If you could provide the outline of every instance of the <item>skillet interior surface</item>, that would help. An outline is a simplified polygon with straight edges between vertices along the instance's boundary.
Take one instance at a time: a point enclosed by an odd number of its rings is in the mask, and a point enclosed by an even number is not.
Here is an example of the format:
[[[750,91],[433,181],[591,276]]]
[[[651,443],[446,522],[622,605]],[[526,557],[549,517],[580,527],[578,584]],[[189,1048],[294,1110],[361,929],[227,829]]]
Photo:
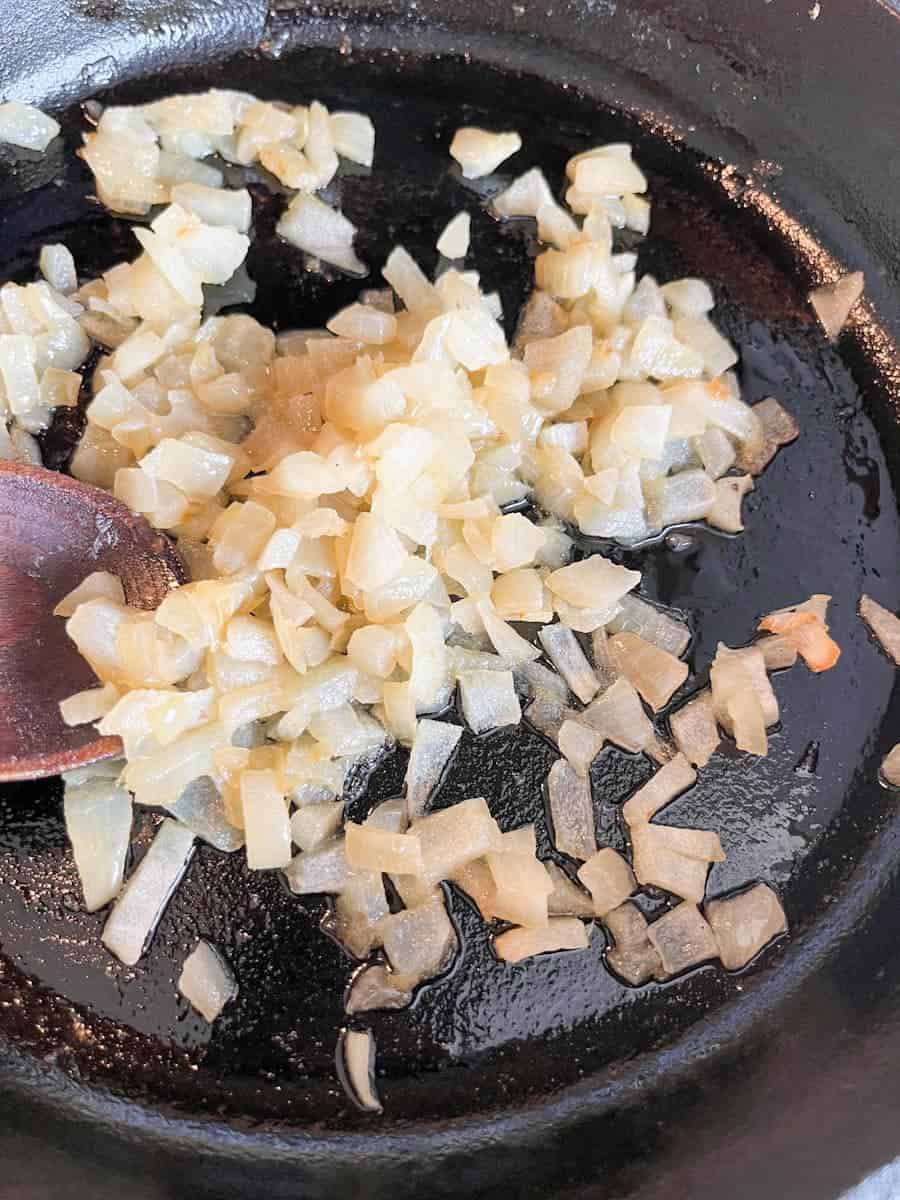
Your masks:
[[[873,647],[854,611],[861,590],[892,606],[900,587],[897,508],[890,463],[897,464],[897,433],[879,365],[853,337],[831,348],[803,299],[810,263],[805,227],[770,224],[748,193],[777,177],[778,163],[767,164],[752,183],[735,188],[713,163],[655,124],[538,77],[442,57],[314,50],[271,52],[125,85],[97,98],[127,103],[210,85],[246,88],[262,96],[367,110],[377,128],[376,168],[342,175],[332,195],[359,228],[358,251],[376,275],[391,245],[401,241],[431,272],[436,234],[461,206],[473,213],[473,257],[489,287],[500,288],[509,325],[528,289],[536,243],[527,224],[494,222],[484,204],[503,179],[464,185],[447,156],[448,139],[461,122],[519,129],[526,145],[501,178],[537,164],[558,187],[567,156],[597,141],[630,140],[650,175],[654,204],[651,234],[639,247],[639,269],[664,280],[688,273],[710,278],[717,293],[716,319],[741,350],[741,389],[750,401],[775,393],[800,420],[802,438],[779,454],[747,502],[746,532],[738,539],[690,528],[686,550],[663,540],[642,550],[609,552],[643,571],[645,594],[684,610],[696,632],[689,660],[701,681],[719,640],[742,645],[762,612],[820,590],[834,594],[832,631],[844,651],[838,668],[818,680],[799,667],[775,680],[784,718],[765,761],[723,751],[670,812],[675,822],[719,829],[729,860],[713,869],[707,894],[716,895],[754,878],[772,882],[784,899],[793,933],[740,976],[707,966],[671,984],[636,990],[621,987],[603,968],[600,930],[585,954],[552,956],[511,968],[492,961],[486,932],[460,895],[451,898],[464,949],[449,976],[425,988],[409,1012],[372,1015],[385,1117],[376,1123],[351,1111],[333,1074],[334,1044],[352,963],[316,929],[325,904],[290,897],[273,877],[247,873],[239,860],[201,849],[143,961],[133,971],[113,962],[98,943],[103,917],[80,912],[78,882],[66,846],[57,783],[6,786],[0,796],[0,1028],[11,1043],[75,1080],[169,1110],[243,1125],[270,1120],[322,1130],[388,1129],[529,1105],[590,1075],[612,1080],[632,1062],[652,1063],[661,1047],[678,1056],[679,1037],[718,1010],[776,1013],[787,982],[811,969],[804,947],[831,906],[840,904],[853,868],[876,844],[890,811],[875,774],[900,716],[894,669]],[[40,162],[5,159],[0,186],[5,236],[0,252],[2,278],[29,279],[44,241],[65,241],[85,277],[135,253],[129,226],[95,206],[87,172],[73,154],[86,120],[76,106],[64,118],[65,152]],[[505,828],[536,819],[542,856],[551,854],[540,789],[554,752],[526,728],[476,738],[468,734],[439,804],[483,793]],[[355,295],[361,285],[335,273],[309,271],[298,253],[277,243],[272,232],[284,198],[254,183],[256,231],[247,266],[258,292],[248,311],[279,328],[316,326]],[[220,944],[237,971],[241,996],[212,1030],[188,1010],[173,986],[180,964],[198,935]],[[593,770],[598,829],[609,845],[623,845],[619,803],[651,773],[648,762],[607,748]],[[354,785],[351,814],[399,792],[405,761],[399,752]],[[45,439],[48,464],[63,466],[76,430],[55,427]],[[145,847],[158,816],[145,814],[136,854]]]

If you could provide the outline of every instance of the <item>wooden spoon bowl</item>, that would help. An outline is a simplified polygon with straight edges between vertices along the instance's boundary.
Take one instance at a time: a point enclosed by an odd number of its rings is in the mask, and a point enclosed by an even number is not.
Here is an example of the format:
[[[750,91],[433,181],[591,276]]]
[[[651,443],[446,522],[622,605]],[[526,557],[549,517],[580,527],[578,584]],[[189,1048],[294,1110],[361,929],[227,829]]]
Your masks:
[[[65,620],[52,616],[55,605],[91,572],[103,569],[120,577],[129,606],[154,609],[171,587],[185,580],[185,571],[170,540],[106,492],[63,475],[40,468],[0,460],[0,781],[44,777],[122,752],[119,738],[99,738],[92,724],[68,728],[59,714],[59,702],[78,691],[98,684],[92,671],[65,633]]]

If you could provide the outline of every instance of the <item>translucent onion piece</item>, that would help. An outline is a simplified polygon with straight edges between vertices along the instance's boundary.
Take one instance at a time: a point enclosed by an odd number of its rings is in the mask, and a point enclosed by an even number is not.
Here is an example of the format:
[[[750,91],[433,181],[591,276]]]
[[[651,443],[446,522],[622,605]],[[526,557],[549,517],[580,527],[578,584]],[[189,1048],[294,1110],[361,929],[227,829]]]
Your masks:
[[[859,602],[859,614],[862,618],[884,651],[900,667],[900,618],[866,595],[863,595]]]
[[[373,1032],[348,1029],[339,1034],[336,1056],[338,1074],[349,1097],[362,1111],[380,1113],[382,1105],[375,1089],[375,1042]]]
[[[710,681],[717,722],[737,739],[758,741],[758,735],[752,734],[756,723],[750,701],[754,701],[759,709],[763,730],[775,724],[779,718],[778,703],[765,670],[765,661],[760,650],[754,646],[732,651],[720,643],[710,671]],[[729,710],[736,702],[745,721],[736,722],[735,714]],[[753,751],[765,754],[765,749]]]
[[[788,931],[786,917],[778,896],[767,884],[759,883],[747,890],[732,896],[710,901],[705,905],[705,915],[716,939],[722,964],[727,970],[739,970],[745,966],[775,937]]]
[[[589,927],[575,917],[550,917],[546,926],[539,928],[514,928],[495,936],[493,943],[494,952],[499,960],[513,963],[541,954],[557,951],[586,949],[589,944]]]
[[[336,893],[346,886],[351,870],[347,862],[343,837],[336,837],[313,850],[296,855],[284,872],[292,892],[296,894],[327,893]]]
[[[333,911],[325,914],[320,925],[321,930],[331,936],[351,956],[358,959],[365,959],[380,942],[379,922],[390,913],[382,877],[378,871],[357,870],[350,873],[335,901]]]
[[[578,720],[600,734],[604,739],[630,752],[644,751],[661,762],[669,756],[660,745],[652,725],[642,706],[636,688],[626,679],[618,679],[578,715]]]
[[[669,715],[669,724],[675,744],[683,757],[695,767],[705,766],[720,744],[720,736],[715,717],[715,711],[711,691],[707,687]],[[767,661],[766,668],[770,669]]]
[[[595,916],[593,899],[573,881],[564,870],[551,861],[544,864],[554,890],[546,897],[549,916],[568,916],[591,919]]]
[[[593,802],[590,780],[576,771],[567,761],[559,760],[553,764],[547,778],[548,797],[554,844],[559,851],[579,861],[589,859],[597,850]]]
[[[602,749],[606,739],[602,732],[577,719],[567,717],[562,720],[557,734],[559,749],[576,773],[585,778],[589,775],[592,763]]]
[[[636,889],[635,878],[631,868],[625,859],[612,848],[602,848],[592,855],[578,870],[578,877],[581,882],[591,893],[595,915],[602,917],[607,913],[621,905]]]
[[[651,979],[661,979],[664,974],[660,956],[648,937],[648,923],[638,908],[632,902],[627,902],[604,915],[604,923],[612,938],[614,944],[606,951],[606,966],[632,986],[639,986]]]
[[[539,638],[545,651],[570,688],[582,703],[588,703],[595,695],[599,688],[600,683],[593,671],[578,641],[572,631],[562,624],[546,625],[539,632]]]
[[[343,801],[338,800],[316,804],[306,805],[295,810],[290,819],[291,839],[302,851],[315,850],[330,840],[337,832],[340,827],[344,809]]]
[[[353,241],[356,231],[352,223],[340,213],[314,196],[301,192],[293,199],[276,227],[276,232],[287,241],[304,251],[355,275],[366,275],[367,269],[353,251]]]
[[[686,623],[672,616],[637,596],[629,594],[620,598],[618,612],[607,625],[607,631],[611,634],[626,632],[637,634],[645,641],[677,657],[682,657],[690,642],[691,632]]]
[[[597,608],[608,605],[617,605],[623,596],[640,582],[640,573],[611,563],[598,555],[569,565],[551,573],[547,578],[547,585],[553,593],[567,603],[578,608]]]
[[[345,848],[348,862],[352,868],[392,873],[421,875],[425,872],[419,840],[415,834],[393,832],[369,826],[361,826],[349,821],[345,827]]]
[[[380,962],[361,966],[354,976],[349,987],[345,1001],[345,1010],[348,1015],[382,1009],[401,1009],[406,1007],[412,1002],[412,990],[399,986],[396,980],[402,979]]]
[[[753,479],[748,475],[720,478],[715,481],[715,495],[713,503],[706,514],[707,524],[714,528],[730,533],[740,533],[744,528],[741,509],[744,496],[754,489]]]
[[[87,912],[96,911],[118,895],[122,885],[132,822],[132,808],[130,795],[112,780],[94,778],[77,785],[66,781],[64,796],[64,818],[82,888]]]
[[[102,940],[109,950],[124,963],[131,966],[137,963],[152,936],[168,902],[186,870],[194,849],[194,834],[174,819],[167,818],[161,824],[153,841],[114,905],[103,929]]]
[[[630,832],[633,852],[633,867],[636,878],[642,885],[657,887],[695,903],[700,903],[703,898],[710,861],[684,855],[671,847],[665,827],[648,824],[641,824],[633,827]]]
[[[185,960],[178,982],[178,989],[192,1007],[202,1015],[207,1022],[215,1021],[225,1006],[236,997],[238,990],[237,984],[227,963],[217,950],[202,938]]]
[[[444,968],[457,946],[456,933],[447,914],[443,895],[426,904],[387,916],[381,921],[379,929],[385,952],[393,970],[402,975],[423,979],[433,978]]]
[[[791,635],[779,635],[762,638],[756,643],[763,656],[767,672],[789,668],[794,666],[798,656],[797,642]]]
[[[501,851],[491,851],[485,857],[493,880],[494,888],[491,904],[494,915],[511,923],[533,927],[546,925],[548,918],[547,898],[554,888],[542,864],[534,856],[533,852],[514,850],[510,852],[505,848]]]
[[[179,798],[165,807],[167,811],[202,840],[224,852],[232,852],[242,847],[245,841],[243,832],[229,822],[227,809],[222,796],[213,780],[208,777],[200,777],[189,784]]]
[[[679,795],[695,784],[697,776],[684,754],[679,753],[660,768],[647,784],[637,790],[623,806],[623,817],[630,828],[647,822]]]
[[[836,282],[819,286],[810,293],[809,300],[829,340],[835,341],[846,323],[851,311],[862,295],[864,287],[864,274],[858,271],[844,275]]]
[[[410,822],[423,816],[434,793],[437,789],[462,735],[463,728],[424,718],[417,723],[405,778],[407,808]]]
[[[656,711],[664,707],[687,678],[688,666],[672,655],[633,633],[623,632],[610,637],[608,647],[611,660],[617,672],[631,682],[646,702]]]
[[[424,879],[432,885],[450,877],[463,866],[493,849],[501,849],[500,832],[483,798],[471,798],[451,807],[429,815],[412,823],[409,831],[418,835],[424,862]]]
[[[511,671],[494,671],[477,670],[460,672],[458,676],[461,705],[464,719],[475,734],[504,726],[518,724],[521,717],[521,710]]]
[[[8,101],[0,105],[0,142],[9,144],[40,152],[45,151],[50,142],[59,134],[60,126],[56,121],[34,106],[23,104],[17,101]]]
[[[718,957],[719,951],[718,944],[711,928],[695,904],[684,902],[650,925],[648,929],[649,939],[658,953],[667,976],[673,976],[710,959]]]

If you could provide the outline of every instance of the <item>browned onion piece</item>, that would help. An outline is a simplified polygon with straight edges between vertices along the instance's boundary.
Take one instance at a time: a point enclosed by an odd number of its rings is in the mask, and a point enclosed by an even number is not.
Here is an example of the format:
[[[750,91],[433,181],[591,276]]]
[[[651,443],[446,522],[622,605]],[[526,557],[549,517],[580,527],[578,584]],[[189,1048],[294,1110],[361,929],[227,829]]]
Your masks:
[[[626,902],[606,914],[603,921],[613,940],[613,945],[607,949],[606,960],[608,967],[617,975],[633,986],[638,986],[653,978],[664,978],[664,973],[660,956],[648,937],[648,923],[638,908],[632,902]]]
[[[345,1010],[348,1015],[379,1009],[399,1009],[407,1007],[412,999],[412,991],[398,986],[396,980],[403,977],[397,977],[382,963],[372,963],[361,966],[352,979],[345,1000]]]
[[[589,927],[576,918],[564,917],[552,917],[543,928],[514,928],[496,936],[494,940],[494,952],[500,960],[514,963],[539,954],[561,950],[575,950],[588,948],[589,940]]]
[[[722,962],[727,970],[738,970],[745,966],[775,937],[788,931],[784,910],[777,895],[767,884],[760,883],[736,895],[709,901],[705,907],[705,915],[717,941]]]
[[[607,847],[599,850],[581,866],[578,872],[578,878],[591,893],[595,915],[602,917],[613,909],[619,907],[636,889],[635,877],[627,861],[613,849]]]
[[[736,463],[738,468],[754,476],[761,474],[769,464],[781,446],[789,444],[799,436],[800,428],[796,421],[775,398],[769,397],[754,405],[751,412],[759,419],[762,430],[762,438],[752,443],[741,443]]]
[[[880,770],[880,777],[883,783],[892,787],[900,787],[900,742],[892,748],[882,763]]]
[[[861,297],[864,287],[864,272],[857,271],[846,274],[833,283],[822,285],[809,293],[809,300],[823,328],[830,340],[836,340],[843,328],[853,307]]]
[[[663,827],[649,824],[635,826],[631,831],[634,874],[641,884],[660,888],[682,898],[700,904],[704,895],[709,863],[696,858],[690,858],[672,849]]]
[[[611,637],[608,645],[611,659],[618,672],[632,683],[643,699],[656,711],[665,706],[675,692],[686,680],[688,673],[687,665],[670,653],[655,646],[634,633],[622,632]]]
[[[551,767],[547,780],[548,796],[554,844],[559,851],[579,861],[587,860],[597,849],[593,803],[590,780],[578,772],[566,760],[559,760]]]
[[[570,916],[590,919],[595,915],[593,901],[568,875],[563,869],[551,861],[544,864],[554,890],[547,896],[548,912],[551,916]]]
[[[379,1113],[383,1110],[374,1085],[375,1059],[375,1040],[370,1030],[360,1031],[347,1029],[339,1034],[336,1057],[338,1075],[350,1099],[363,1111]]]
[[[648,927],[648,937],[659,954],[666,975],[673,976],[701,963],[717,957],[719,953],[718,944],[711,928],[695,904],[683,902]]]
[[[676,745],[685,758],[696,767],[705,766],[720,744],[720,736],[715,717],[712,695],[709,688],[705,688],[669,716],[669,725]]]
[[[679,753],[657,771],[655,775],[623,805],[623,815],[627,824],[632,827],[650,821],[653,816],[696,782],[697,775],[685,756]]]
[[[900,618],[864,594],[859,601],[858,612],[882,648],[896,664],[900,666]]]

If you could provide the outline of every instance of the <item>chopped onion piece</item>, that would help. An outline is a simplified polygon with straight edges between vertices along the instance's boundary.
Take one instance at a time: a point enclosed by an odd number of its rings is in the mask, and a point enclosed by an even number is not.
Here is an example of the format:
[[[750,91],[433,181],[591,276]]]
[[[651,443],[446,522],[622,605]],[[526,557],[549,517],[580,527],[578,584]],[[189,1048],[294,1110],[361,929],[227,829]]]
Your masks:
[[[578,772],[564,759],[553,763],[547,778],[547,785],[554,844],[559,851],[579,861],[588,860],[597,850],[592,792],[589,779]]]
[[[45,151],[50,142],[60,133],[60,126],[56,121],[34,106],[23,104],[17,101],[8,101],[0,104],[0,142],[40,152]]]
[[[409,830],[419,838],[424,864],[423,878],[430,884],[435,884],[454,875],[458,870],[473,860],[481,857],[491,850],[502,848],[500,831],[483,798],[472,798],[412,822]]]
[[[433,978],[444,968],[457,947],[456,933],[447,913],[442,894],[428,903],[387,916],[381,922],[379,928],[385,952],[393,970],[402,975],[419,979]]]
[[[638,908],[632,902],[627,902],[604,915],[604,923],[615,944],[606,951],[606,963],[611,970],[632,986],[638,986],[652,979],[662,979],[664,974],[660,956],[648,937],[648,923]]]
[[[362,1031],[346,1029],[339,1035],[336,1058],[338,1073],[351,1100],[364,1112],[382,1113],[382,1105],[375,1089],[374,1079],[375,1071],[375,1038],[370,1030]]]
[[[684,754],[679,753],[659,769],[649,782],[635,792],[623,807],[623,817],[630,828],[651,820],[658,812],[695,783],[697,776]]]
[[[111,779],[93,778],[79,784],[65,783],[64,814],[66,826],[81,884],[87,911],[96,911],[118,895],[122,885],[132,822],[131,797]]]
[[[633,684],[644,700],[656,711],[664,707],[688,677],[688,666],[673,655],[633,633],[622,632],[610,637],[608,645],[610,658],[618,673]]]
[[[312,851],[326,843],[335,835],[340,827],[344,809],[343,801],[337,800],[317,804],[305,805],[295,810],[290,819],[291,840],[303,851]]]
[[[152,843],[131,876],[113,907],[103,929],[102,940],[109,950],[125,964],[132,966],[139,960],[157,925],[170,898],[186,870],[194,849],[194,834],[174,819],[167,818],[161,824]]]
[[[591,893],[595,915],[602,917],[622,904],[636,889],[635,878],[631,868],[625,859],[612,848],[602,848],[592,855],[578,870],[578,878]]]
[[[720,643],[710,671],[711,690],[717,722],[734,737],[738,747],[762,755],[766,754],[765,729],[777,723],[779,716],[778,703],[767,675],[763,655],[757,647],[748,647],[738,650],[732,650]]]
[[[695,904],[687,902],[680,904],[648,927],[648,937],[659,955],[666,975],[673,976],[710,959],[718,957],[719,951],[718,944],[711,928]]]
[[[392,832],[368,825],[364,826],[349,822],[345,825],[345,847],[348,862],[352,868],[392,873],[421,875],[425,871],[419,840],[416,834]]]
[[[642,824],[632,827],[630,833],[633,852],[633,867],[636,878],[642,885],[657,887],[695,903],[700,903],[704,895],[709,862],[695,857],[689,857],[672,848],[665,827],[649,824]]]
[[[627,632],[636,634],[646,641],[676,657],[682,657],[690,642],[691,633],[687,624],[663,611],[634,594],[627,594],[619,600],[619,611],[607,625],[608,632],[612,634]]]
[[[900,787],[900,743],[897,743],[886,756],[881,764],[880,775],[882,782],[891,787]]]
[[[336,837],[313,850],[295,855],[284,872],[292,892],[296,894],[325,893],[336,893],[346,886],[351,871],[347,861],[343,837]]]
[[[706,515],[707,524],[714,528],[730,533],[740,533],[744,528],[741,509],[744,496],[755,489],[751,475],[722,477],[715,481],[715,498]]]
[[[60,715],[65,725],[72,726],[94,722],[106,716],[115,705],[120,697],[120,690],[111,683],[103,686],[84,690],[69,697],[59,703]]]
[[[382,963],[373,963],[361,966],[352,979],[345,1001],[345,1010],[348,1015],[382,1009],[401,1009],[406,1007],[412,1002],[412,990],[399,985],[396,981],[405,977],[397,976]]]
[[[589,927],[575,917],[550,917],[546,926],[537,928],[514,928],[494,937],[493,946],[497,958],[504,962],[515,963],[534,956],[557,951],[586,949],[589,944]]]
[[[406,801],[409,819],[413,821],[424,815],[429,801],[437,789],[462,735],[461,727],[424,718],[417,723],[406,774]]]
[[[120,578],[105,571],[96,571],[88,575],[81,583],[58,602],[53,611],[53,616],[71,617],[79,605],[95,599],[105,599],[120,605],[125,605],[124,591]]]
[[[900,618],[866,595],[863,595],[859,602],[859,614],[886,654],[900,667]]]
[[[737,465],[754,476],[761,474],[772,460],[780,447],[791,443],[800,435],[800,428],[793,416],[784,409],[776,399],[769,397],[753,406],[752,413],[761,425],[761,437],[741,442]]]
[[[487,854],[486,861],[493,880],[494,889],[490,905],[495,916],[512,923],[532,927],[546,925],[548,917],[547,898],[554,888],[542,864],[534,855],[533,850],[508,850],[505,845],[502,851],[492,851]]]
[[[436,248],[443,257],[453,260],[464,258],[469,251],[471,218],[468,212],[463,211],[455,215],[448,223],[438,239]]]
[[[274,770],[248,770],[241,774],[240,788],[247,853],[247,865],[252,870],[287,867],[291,860],[291,830],[287,806]]]
[[[547,897],[548,912],[550,916],[568,916],[591,919],[595,916],[593,901],[589,895],[576,884],[562,868],[551,861],[544,864],[545,868],[553,886],[553,890]]]
[[[675,742],[682,756],[695,767],[705,766],[720,744],[720,736],[716,721],[714,704],[710,688],[705,688],[669,716],[669,725]]]
[[[168,813],[188,828],[197,837],[224,852],[232,852],[243,846],[245,841],[243,832],[228,820],[228,811],[222,796],[213,780],[205,776],[201,776],[190,783],[177,800],[165,806]]]
[[[722,964],[727,970],[741,970],[774,938],[787,931],[787,922],[783,908],[777,895],[768,885],[760,883],[747,890],[732,896],[710,901],[705,907],[705,915],[716,939]]]
[[[518,724],[521,718],[521,710],[511,671],[495,671],[475,670],[459,672],[458,678],[463,716],[474,733],[481,733],[504,726]]]
[[[828,634],[826,625],[818,614],[807,610],[770,614],[759,622],[759,629],[778,635],[789,637],[795,644],[798,652],[813,672],[819,673],[832,668],[840,658],[840,648]]]
[[[640,573],[611,563],[596,555],[552,572],[547,578],[547,585],[553,593],[567,603],[575,607],[596,609],[608,606],[612,608],[618,604],[622,597],[640,582]]]
[[[822,285],[810,293],[809,300],[823,328],[830,340],[835,341],[843,329],[852,310],[862,295],[864,288],[864,272],[857,271],[845,275],[833,283]]]
[[[579,720],[602,736],[604,740],[631,752],[644,751],[661,761],[668,757],[661,748],[652,725],[641,704],[637,691],[631,682],[623,678],[618,680],[599,696],[578,716]]]
[[[211,1023],[216,1020],[225,1006],[237,996],[238,988],[230,968],[220,953],[207,942],[201,939],[185,960],[178,982],[178,989],[192,1007],[202,1015],[207,1022]]]
[[[592,763],[602,749],[605,741],[604,734],[579,720],[568,717],[561,722],[558,733],[558,742],[560,750],[576,773],[586,778],[589,774]]]
[[[570,688],[582,703],[588,703],[595,695],[599,688],[599,681],[595,675],[578,641],[572,631],[562,624],[546,625],[539,632],[539,638],[545,651]]]
[[[315,196],[300,191],[293,199],[278,223],[275,231],[288,242],[306,252],[354,275],[366,275],[367,269],[353,251],[353,242],[356,229],[348,219]]]
[[[789,635],[778,635],[761,638],[756,644],[763,655],[767,672],[789,668],[795,665],[798,655],[798,651],[796,639]]]
[[[522,144],[520,136],[516,132],[494,133],[475,127],[462,127],[455,132],[450,148],[450,154],[461,166],[464,177],[468,179],[475,179],[491,173],[503,162],[518,151]]]

